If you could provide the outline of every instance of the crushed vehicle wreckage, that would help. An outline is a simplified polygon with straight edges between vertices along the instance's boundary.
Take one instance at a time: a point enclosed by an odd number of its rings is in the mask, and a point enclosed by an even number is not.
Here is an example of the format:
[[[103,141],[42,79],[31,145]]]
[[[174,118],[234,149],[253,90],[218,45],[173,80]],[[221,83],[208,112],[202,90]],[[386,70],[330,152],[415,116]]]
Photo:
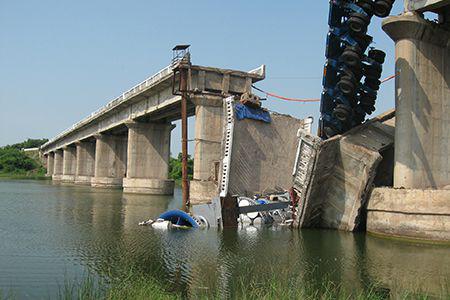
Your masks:
[[[306,227],[318,227],[354,231],[364,226],[365,208],[373,185],[388,185],[392,177],[392,161],[395,112],[391,111],[370,120],[346,133],[324,140],[311,133],[312,118],[301,120],[288,116],[266,111],[256,105],[254,98],[245,95],[246,103],[235,101],[233,96],[224,100],[227,114],[224,123],[220,169],[220,177],[217,183],[217,195],[210,202],[191,205],[189,214],[181,211],[170,211],[163,214],[156,221],[144,222],[140,225],[151,225],[158,228],[214,228],[256,225],[284,225],[297,228]]]

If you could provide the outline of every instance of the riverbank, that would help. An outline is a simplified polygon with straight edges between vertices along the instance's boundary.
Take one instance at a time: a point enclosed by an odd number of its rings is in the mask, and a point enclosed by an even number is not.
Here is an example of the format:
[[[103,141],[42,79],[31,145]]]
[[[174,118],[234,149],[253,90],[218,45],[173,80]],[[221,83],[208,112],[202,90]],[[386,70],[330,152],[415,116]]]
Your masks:
[[[213,290],[206,287],[189,288],[182,292],[165,288],[163,283],[152,277],[144,274],[135,273],[131,271],[126,275],[115,277],[111,280],[98,279],[93,275],[88,275],[81,282],[67,280],[59,287],[58,299],[100,299],[111,300],[134,299],[162,299],[166,300],[191,299],[290,299],[320,299],[324,300],[345,299],[377,300],[388,299],[448,299],[450,292],[447,287],[443,287],[441,294],[430,295],[422,291],[403,291],[399,293],[394,293],[381,285],[373,284],[365,287],[361,290],[352,290],[327,279],[326,274],[322,283],[312,283],[305,281],[303,277],[281,279],[278,275],[267,276],[264,280],[259,276],[249,278],[240,276],[237,280],[238,284],[230,294],[224,295],[219,289]],[[0,300],[12,300],[17,299],[13,290],[4,294],[0,289]]]
[[[0,172],[0,179],[11,180],[21,180],[25,179],[34,180],[51,180],[51,177],[46,176],[45,173],[45,169],[41,169],[37,170],[28,172]]]
[[[66,283],[59,292],[59,299],[106,299],[110,300],[133,299],[246,299],[320,299],[324,300],[345,299],[356,299],[379,300],[392,298],[399,299],[430,299],[434,298],[447,299],[450,294],[448,290],[443,290],[440,295],[429,295],[420,291],[406,291],[394,294],[388,289],[376,284],[365,287],[361,290],[355,290],[343,287],[327,280],[325,275],[323,282],[312,284],[300,277],[292,278],[281,278],[277,275],[270,278],[270,275],[261,281],[260,276],[252,277],[239,277],[237,287],[230,295],[224,295],[218,290],[211,290],[206,287],[189,289],[184,293],[165,289],[163,284],[151,277],[141,274],[130,274],[122,278],[117,278],[108,283],[96,281],[93,277],[87,277],[82,283]]]

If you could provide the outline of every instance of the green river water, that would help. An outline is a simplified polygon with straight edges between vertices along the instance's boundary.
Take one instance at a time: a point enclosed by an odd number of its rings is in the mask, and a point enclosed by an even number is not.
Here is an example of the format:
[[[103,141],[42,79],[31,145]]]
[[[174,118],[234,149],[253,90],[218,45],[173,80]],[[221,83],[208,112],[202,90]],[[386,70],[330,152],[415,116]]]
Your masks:
[[[450,246],[384,239],[360,233],[355,234],[326,230],[293,230],[273,227],[261,228],[249,227],[236,230],[180,230],[162,231],[136,225],[139,221],[154,218],[168,209],[181,208],[181,191],[177,188],[173,197],[159,196],[125,195],[119,190],[105,190],[78,186],[53,184],[49,181],[21,181],[5,180],[0,182],[0,290],[4,293],[12,290],[18,299],[55,298],[65,280],[77,280],[89,273],[98,276],[106,276],[118,268],[129,265],[142,270],[172,290],[188,295],[193,289],[213,290],[220,295],[226,296],[232,294],[238,277],[250,278],[257,277],[285,280],[294,274],[309,282],[320,284],[326,278],[351,290],[361,289],[368,285],[375,284],[394,294],[399,291],[421,289],[437,296],[450,282]],[[261,284],[268,283],[261,278]]]

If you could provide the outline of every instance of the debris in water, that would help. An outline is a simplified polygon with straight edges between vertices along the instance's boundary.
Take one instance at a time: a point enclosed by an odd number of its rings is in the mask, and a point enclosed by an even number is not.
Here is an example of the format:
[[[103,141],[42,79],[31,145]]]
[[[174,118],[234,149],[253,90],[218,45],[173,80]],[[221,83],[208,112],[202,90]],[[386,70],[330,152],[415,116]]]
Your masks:
[[[186,228],[184,229],[193,228],[204,228],[209,227],[208,221],[204,217],[200,216],[194,216],[180,210],[170,210],[160,215],[158,219],[154,221],[150,219],[139,223],[140,226],[150,225],[154,228],[161,229],[167,229],[172,227],[177,228]]]

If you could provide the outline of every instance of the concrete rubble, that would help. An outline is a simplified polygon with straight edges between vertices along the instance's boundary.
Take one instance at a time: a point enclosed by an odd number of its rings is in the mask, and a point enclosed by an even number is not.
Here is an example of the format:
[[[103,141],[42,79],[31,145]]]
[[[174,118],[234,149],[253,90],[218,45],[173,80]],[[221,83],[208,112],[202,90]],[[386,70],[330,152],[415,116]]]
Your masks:
[[[364,223],[364,209],[370,192],[378,171],[386,175],[376,179],[381,182],[393,174],[388,170],[392,164],[383,160],[390,160],[394,141],[394,112],[390,111],[361,125],[346,133],[323,141],[316,137],[309,134],[302,134],[299,139],[299,147],[297,163],[294,175],[295,209],[294,213],[295,217],[294,227],[319,227],[353,231],[359,229]]]

